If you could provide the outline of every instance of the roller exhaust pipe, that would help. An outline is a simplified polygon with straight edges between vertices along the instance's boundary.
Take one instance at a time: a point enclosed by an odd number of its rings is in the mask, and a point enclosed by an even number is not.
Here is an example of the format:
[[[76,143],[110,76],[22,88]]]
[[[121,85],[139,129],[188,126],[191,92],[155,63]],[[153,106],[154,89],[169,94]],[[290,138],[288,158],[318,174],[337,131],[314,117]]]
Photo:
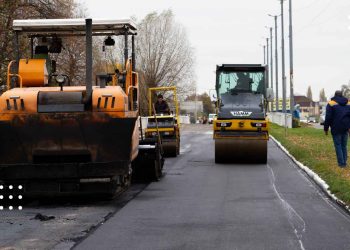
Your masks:
[[[92,69],[93,65],[92,44],[92,20],[90,17],[89,19],[85,19],[86,25],[86,100],[85,98],[86,103],[90,101],[91,100],[92,92],[92,76],[93,72]]]

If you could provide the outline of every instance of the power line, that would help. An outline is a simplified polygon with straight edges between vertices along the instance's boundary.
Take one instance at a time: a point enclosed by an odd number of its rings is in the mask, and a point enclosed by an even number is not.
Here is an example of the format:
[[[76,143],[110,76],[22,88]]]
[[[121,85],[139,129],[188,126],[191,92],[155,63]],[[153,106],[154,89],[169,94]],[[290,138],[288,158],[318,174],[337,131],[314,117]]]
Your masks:
[[[294,10],[293,12],[297,12],[302,11],[311,7],[316,3],[320,1],[318,0],[314,0],[314,1],[307,5],[303,7],[300,7]]]
[[[311,26],[314,22],[315,21],[323,14],[334,1],[335,0],[330,0],[322,10],[321,8],[321,10],[318,14],[313,17],[309,23],[301,28],[294,33],[298,33],[302,31]]]

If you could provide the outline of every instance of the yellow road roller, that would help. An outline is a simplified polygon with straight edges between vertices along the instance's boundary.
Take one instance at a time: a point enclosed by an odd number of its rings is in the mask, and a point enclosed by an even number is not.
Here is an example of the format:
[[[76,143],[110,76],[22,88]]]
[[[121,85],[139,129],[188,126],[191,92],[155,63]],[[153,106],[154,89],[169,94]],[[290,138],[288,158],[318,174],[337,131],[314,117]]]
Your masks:
[[[176,87],[158,87],[154,88],[149,88],[148,94],[149,106],[149,115],[147,118],[147,126],[145,130],[145,138],[154,138],[158,135],[157,128],[160,134],[161,140],[164,156],[169,157],[176,157],[180,152],[180,131],[179,110]],[[161,93],[165,94],[166,93],[172,92],[169,96],[173,99],[169,102],[172,103],[173,108],[169,108],[169,110],[165,113],[158,113],[154,107],[153,98],[152,97],[157,93]]]
[[[215,163],[239,163],[244,162],[267,163],[267,152],[269,136],[269,123],[266,117],[267,106],[268,102],[273,100],[273,95],[272,90],[267,88],[267,81],[266,74],[268,70],[266,66],[254,64],[246,64],[242,65],[234,64],[224,64],[216,67],[216,88],[217,98],[216,107],[217,117],[213,122],[213,137],[215,141]]]

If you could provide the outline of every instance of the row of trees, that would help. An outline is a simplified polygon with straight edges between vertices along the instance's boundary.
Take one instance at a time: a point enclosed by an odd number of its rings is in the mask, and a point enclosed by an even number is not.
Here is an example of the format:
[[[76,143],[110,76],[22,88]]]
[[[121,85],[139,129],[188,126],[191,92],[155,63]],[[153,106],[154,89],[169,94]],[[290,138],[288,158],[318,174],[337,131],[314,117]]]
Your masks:
[[[344,96],[350,99],[350,80],[349,83],[341,86],[341,91],[342,91]],[[319,101],[322,102],[327,102],[327,97],[326,97],[324,88],[322,88],[319,95]],[[307,90],[307,94],[306,95],[309,99],[313,100],[312,92],[311,87],[310,85]]]
[[[327,102],[327,99],[324,88],[323,87],[320,91],[319,96],[319,101],[322,102]],[[313,96],[311,86],[309,86],[307,90],[306,96],[311,100],[313,100]]]

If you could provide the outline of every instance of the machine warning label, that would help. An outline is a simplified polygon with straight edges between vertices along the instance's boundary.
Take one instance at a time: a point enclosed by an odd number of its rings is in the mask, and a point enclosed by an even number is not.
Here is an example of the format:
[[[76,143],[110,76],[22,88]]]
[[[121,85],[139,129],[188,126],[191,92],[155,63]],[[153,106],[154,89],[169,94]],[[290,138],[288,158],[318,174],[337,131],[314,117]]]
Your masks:
[[[233,116],[240,117],[247,117],[251,116],[252,112],[242,111],[231,111],[231,113]]]

